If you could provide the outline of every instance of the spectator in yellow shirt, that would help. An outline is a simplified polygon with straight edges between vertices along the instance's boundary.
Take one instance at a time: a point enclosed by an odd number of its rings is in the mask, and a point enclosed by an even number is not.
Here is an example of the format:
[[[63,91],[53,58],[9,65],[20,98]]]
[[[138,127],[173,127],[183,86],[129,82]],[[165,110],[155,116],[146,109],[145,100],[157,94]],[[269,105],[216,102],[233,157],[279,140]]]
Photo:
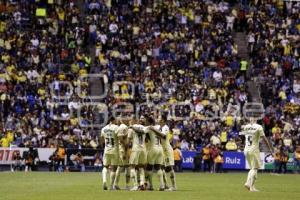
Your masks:
[[[181,168],[182,162],[182,153],[179,147],[176,147],[174,150],[174,159],[175,165],[174,167],[176,172],[181,172],[182,170],[182,166]]]
[[[225,122],[226,126],[231,127],[233,127],[234,123],[234,119],[232,115],[229,113],[226,117]]]
[[[221,132],[220,137],[221,141],[222,149],[224,148],[227,142],[227,136],[228,134],[226,128],[225,130]]]
[[[62,8],[58,8],[56,11],[59,19],[61,22],[62,23],[64,21],[65,17],[65,13],[63,9]]]
[[[279,149],[275,149],[273,157],[274,157],[274,172],[277,173],[279,172],[280,160],[280,150]]]
[[[279,145],[278,144],[281,139],[281,129],[277,123],[276,124],[272,129],[271,132],[272,132],[273,138],[275,142],[275,145]]]
[[[281,172],[286,173],[287,171],[287,163],[289,159],[289,156],[287,151],[285,150],[283,146],[280,149],[280,162],[279,169],[279,173],[283,173]]]
[[[10,61],[10,57],[8,53],[6,52],[5,51],[1,57],[1,59],[4,63],[8,63]]]
[[[7,133],[6,137],[9,143],[13,142],[14,140],[14,133],[11,131],[7,131]]]
[[[230,141],[228,141],[225,147],[227,151],[236,151],[237,149],[237,145],[234,139],[232,138],[231,137]]]
[[[211,170],[211,151],[210,144],[206,145],[202,150],[203,160],[203,168],[204,172],[206,171],[210,172]]]
[[[66,153],[64,148],[62,144],[60,145],[59,146],[56,151],[57,151],[57,157],[58,171],[64,171],[65,161],[65,157]]]
[[[9,139],[7,137],[3,137],[2,139],[1,137],[0,143],[1,147],[9,147],[10,143],[9,144]]]
[[[0,21],[0,32],[4,32],[6,29],[6,22],[4,21]]]
[[[24,75],[23,71],[22,71],[18,72],[18,73],[15,77],[17,81],[17,82],[22,83],[26,82],[27,78],[25,74]]]
[[[224,162],[223,155],[223,154],[220,150],[214,160],[214,168],[216,173],[221,173],[222,171],[222,167]]]

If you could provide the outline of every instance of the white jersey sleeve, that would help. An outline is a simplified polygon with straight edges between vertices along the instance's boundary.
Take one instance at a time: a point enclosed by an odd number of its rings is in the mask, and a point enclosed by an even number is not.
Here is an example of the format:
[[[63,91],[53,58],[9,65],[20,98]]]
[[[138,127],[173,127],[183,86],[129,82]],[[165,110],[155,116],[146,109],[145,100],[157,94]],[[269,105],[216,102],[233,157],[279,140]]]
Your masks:
[[[147,127],[146,127],[142,125],[137,124],[132,126],[132,127],[136,129],[141,133],[146,133],[147,131]]]
[[[126,136],[127,134],[128,127],[124,124],[121,124],[118,129],[117,131],[118,133],[118,137]]]
[[[165,136],[169,136],[168,135],[170,131],[169,127],[166,125],[165,124],[162,128],[162,132]]]
[[[166,125],[165,124],[162,128],[162,132],[166,137],[162,139],[162,143],[161,143],[163,147],[164,151],[172,151],[172,147],[169,141],[168,134],[169,136],[170,131],[169,127]]]

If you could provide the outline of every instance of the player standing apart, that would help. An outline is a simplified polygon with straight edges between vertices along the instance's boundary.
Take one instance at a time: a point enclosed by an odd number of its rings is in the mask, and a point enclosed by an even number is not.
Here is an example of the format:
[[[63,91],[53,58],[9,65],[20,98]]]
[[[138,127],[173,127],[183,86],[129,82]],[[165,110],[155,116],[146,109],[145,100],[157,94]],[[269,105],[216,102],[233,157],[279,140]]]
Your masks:
[[[257,124],[255,119],[251,117],[250,122],[250,123],[244,126],[243,131],[239,134],[245,136],[245,146],[244,153],[249,165],[250,169],[249,173],[248,174],[247,180],[244,186],[250,191],[252,192],[256,192],[258,191],[255,187],[254,185],[257,178],[257,172],[258,170],[261,166],[260,156],[259,143],[261,136],[266,144],[271,152],[273,153],[272,148],[267,139],[264,133],[263,128],[261,125]]]
[[[102,172],[103,188],[105,190],[107,190],[107,177],[108,167],[112,168],[111,169],[110,174],[110,190],[114,190],[113,186],[115,178],[115,173],[117,168],[119,155],[118,157],[118,149],[119,143],[117,134],[118,126],[113,123],[113,120],[111,120],[110,124],[106,125],[101,131],[101,139],[104,140],[104,145],[105,145],[104,149],[103,162],[103,168]]]

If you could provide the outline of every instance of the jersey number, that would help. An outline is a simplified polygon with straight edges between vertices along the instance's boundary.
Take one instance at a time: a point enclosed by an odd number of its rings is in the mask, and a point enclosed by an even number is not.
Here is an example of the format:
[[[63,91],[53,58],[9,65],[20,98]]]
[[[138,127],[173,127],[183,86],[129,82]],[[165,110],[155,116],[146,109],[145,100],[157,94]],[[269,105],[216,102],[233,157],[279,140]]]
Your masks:
[[[252,136],[248,136],[247,139],[247,146],[251,146],[253,142],[253,140]]]
[[[108,137],[110,138],[106,138],[106,145],[107,147],[111,147],[114,146],[114,138]]]
[[[142,135],[138,135],[138,142],[141,146],[143,143],[143,136]]]
[[[157,136],[155,136],[156,142],[155,144],[158,145],[160,144],[160,138]]]

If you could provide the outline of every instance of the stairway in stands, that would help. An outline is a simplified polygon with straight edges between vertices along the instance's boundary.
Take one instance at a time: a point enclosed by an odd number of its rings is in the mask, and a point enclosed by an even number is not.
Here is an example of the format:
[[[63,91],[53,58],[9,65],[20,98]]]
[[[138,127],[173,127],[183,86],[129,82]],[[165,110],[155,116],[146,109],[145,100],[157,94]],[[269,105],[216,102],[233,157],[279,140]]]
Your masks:
[[[235,32],[233,35],[234,40],[238,47],[238,51],[239,55],[242,59],[246,59],[248,61],[247,78],[246,84],[248,93],[249,93],[248,102],[257,103],[262,103],[262,101],[260,93],[260,84],[256,82],[256,80],[255,76],[252,72],[252,60],[249,55],[249,52],[247,46],[247,36],[245,32]],[[268,152],[268,149],[264,142],[260,146],[260,150],[263,152]],[[251,106],[248,108],[255,108],[255,106]]]
[[[245,33],[246,32],[234,32],[233,34],[233,38],[238,47],[238,52],[240,57],[244,59],[249,60],[249,54],[247,46],[247,37]]]
[[[88,79],[89,83],[89,96],[100,96],[104,91],[104,83],[102,78],[98,77],[92,77]],[[91,74],[95,75],[100,73],[99,67],[95,64],[95,60],[96,56],[95,53],[96,49],[94,44],[88,40],[88,44],[84,50],[86,54],[87,54],[91,57],[92,61],[90,70],[89,74]],[[78,0],[80,1],[75,1],[80,11],[80,18],[81,16],[84,21],[89,15],[89,14],[85,12],[85,0]],[[98,124],[101,120],[99,115],[98,115],[96,109],[94,113],[95,118],[94,119],[94,123]],[[99,99],[90,99],[90,102],[95,103],[99,103],[102,101]]]
[[[233,37],[234,40],[238,47],[238,52],[241,59],[243,59],[247,60],[248,64],[247,73],[247,81],[246,86],[247,84],[247,90],[249,94],[249,99],[247,99],[251,102],[261,102],[261,99],[258,85],[255,83],[254,79],[250,78],[252,77],[251,71],[252,73],[252,61],[250,57],[249,56],[249,52],[247,46],[247,36],[245,32],[234,32]]]

